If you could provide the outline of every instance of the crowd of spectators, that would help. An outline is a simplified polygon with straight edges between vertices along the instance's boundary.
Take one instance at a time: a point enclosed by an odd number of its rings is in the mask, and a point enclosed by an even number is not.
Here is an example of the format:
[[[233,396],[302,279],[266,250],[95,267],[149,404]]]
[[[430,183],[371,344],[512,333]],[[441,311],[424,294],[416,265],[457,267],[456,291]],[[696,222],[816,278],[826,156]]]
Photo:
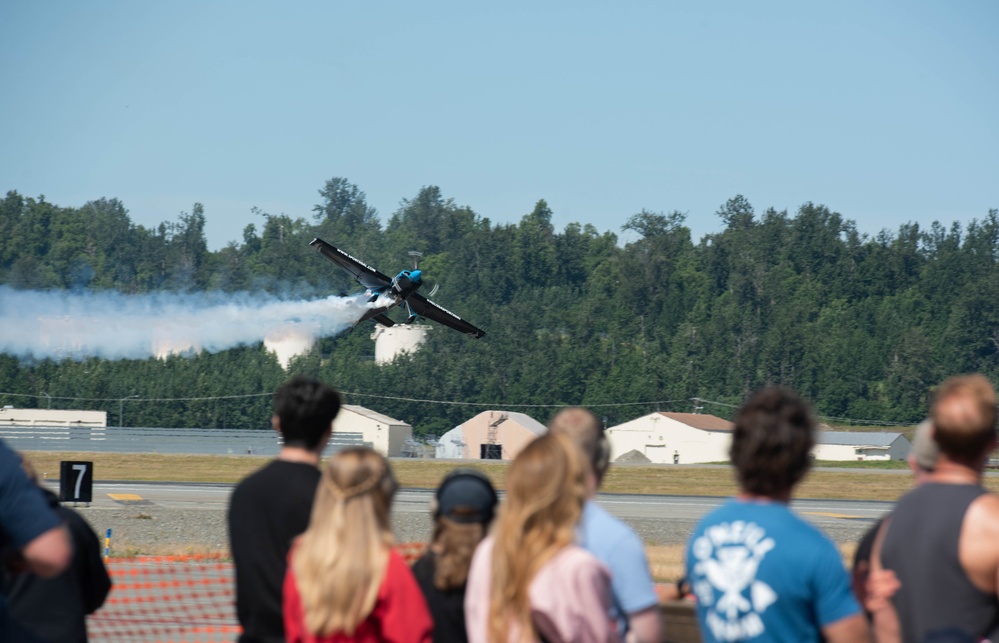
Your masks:
[[[487,477],[473,468],[459,467],[446,476],[433,496],[433,539],[411,569],[394,547],[389,511],[398,486],[389,461],[368,447],[345,447],[319,467],[342,401],[332,386],[299,376],[276,391],[272,423],[284,442],[277,458],[243,480],[232,493],[228,515],[241,643],[427,642],[650,642],[664,639],[660,602],[639,536],[593,501],[610,462],[610,449],[598,417],[582,407],[565,408],[550,419],[548,432],[527,445],[509,465],[503,502]],[[981,485],[987,456],[996,448],[997,397],[991,382],[979,375],[950,378],[937,388],[928,419],[917,428],[910,462],[916,485],[861,540],[849,575],[835,544],[791,508],[793,493],[810,468],[817,424],[810,405],[791,390],[769,387],[750,396],[735,415],[730,454],[739,492],[700,520],[686,546],[684,578],[671,588],[674,598],[691,600],[704,643],[745,641],[959,643],[999,641],[999,498]],[[111,587],[92,528],[33,482],[17,455],[0,441],[0,544],[3,548],[3,583],[0,595],[0,642],[87,641],[83,617],[100,606]]]

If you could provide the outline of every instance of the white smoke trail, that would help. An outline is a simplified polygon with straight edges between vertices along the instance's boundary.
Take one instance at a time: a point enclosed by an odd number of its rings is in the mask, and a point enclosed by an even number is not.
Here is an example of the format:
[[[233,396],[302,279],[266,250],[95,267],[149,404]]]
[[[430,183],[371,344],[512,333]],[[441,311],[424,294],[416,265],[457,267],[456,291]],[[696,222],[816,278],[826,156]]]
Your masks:
[[[310,345],[316,338],[334,335],[346,329],[374,304],[366,303],[364,295],[337,297],[308,301],[289,301],[265,294],[236,293],[203,293],[199,294],[157,293],[132,295],[110,292],[22,291],[0,285],[0,352],[23,358],[82,359],[89,357],[109,359],[139,359],[189,351],[216,352],[237,346],[262,341],[270,335],[279,339],[290,335]]]

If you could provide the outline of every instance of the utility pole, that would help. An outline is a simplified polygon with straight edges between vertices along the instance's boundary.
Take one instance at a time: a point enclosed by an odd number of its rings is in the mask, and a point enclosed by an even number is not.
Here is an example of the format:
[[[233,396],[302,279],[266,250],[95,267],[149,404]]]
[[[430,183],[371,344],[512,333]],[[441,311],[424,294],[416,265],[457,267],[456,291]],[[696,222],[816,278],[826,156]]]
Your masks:
[[[126,397],[119,400],[119,428],[123,427],[123,403],[125,400],[138,398],[138,395],[131,395]]]

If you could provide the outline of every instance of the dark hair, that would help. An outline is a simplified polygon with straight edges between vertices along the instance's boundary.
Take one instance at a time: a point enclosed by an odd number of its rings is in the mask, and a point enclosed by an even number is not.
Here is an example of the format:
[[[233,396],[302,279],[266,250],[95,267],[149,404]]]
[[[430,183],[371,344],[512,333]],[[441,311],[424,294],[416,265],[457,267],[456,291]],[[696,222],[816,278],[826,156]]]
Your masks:
[[[330,430],[332,422],[340,410],[341,402],[339,393],[331,387],[317,380],[301,376],[297,376],[277,389],[274,396],[274,414],[278,419],[284,445],[304,448],[313,450],[318,446],[323,435]]]
[[[810,453],[814,445],[816,423],[809,404],[794,392],[780,387],[766,388],[755,394],[744,403],[737,413],[730,453],[742,491],[765,497],[776,497],[788,492],[804,477],[811,463]]]
[[[581,448],[590,464],[599,484],[604,477],[609,467],[610,453],[610,445],[601,420],[591,411],[583,407],[567,407],[556,413],[549,422],[548,427],[550,432],[561,433],[568,436]]]

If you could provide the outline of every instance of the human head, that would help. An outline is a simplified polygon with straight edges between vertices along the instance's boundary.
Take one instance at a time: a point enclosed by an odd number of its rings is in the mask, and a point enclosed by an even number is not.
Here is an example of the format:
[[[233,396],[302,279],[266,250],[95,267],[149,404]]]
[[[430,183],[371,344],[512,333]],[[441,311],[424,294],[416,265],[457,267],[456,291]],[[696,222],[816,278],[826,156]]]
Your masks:
[[[493,518],[498,500],[496,492],[490,480],[477,469],[463,467],[454,470],[446,476],[436,491],[433,504],[434,532],[430,549],[437,559],[434,568],[434,584],[438,589],[445,590],[461,587],[466,583],[472,557],[477,546],[484,537]]]
[[[525,632],[533,631],[528,593],[530,583],[540,568],[560,550],[571,543],[588,493],[586,481],[589,469],[582,452],[568,437],[559,433],[548,433],[527,445],[512,462],[507,473],[506,498],[500,509],[494,533],[489,619],[490,639],[506,641],[511,619]]]
[[[789,495],[794,486],[803,478],[810,465],[816,423],[809,405],[796,393],[780,387],[770,387],[756,393],[743,404],[736,415],[730,454],[740,486],[744,492],[763,497],[780,498]]]
[[[934,429],[934,437],[942,454],[959,463],[973,464],[984,457],[986,453],[994,447],[996,438],[996,393],[991,383],[979,373],[954,377],[947,380],[937,390],[930,414]]]
[[[601,483],[609,467],[610,455],[610,446],[601,421],[594,413],[584,407],[567,407],[556,413],[549,422],[549,431],[555,433],[561,433],[571,438],[583,452],[590,464],[596,478],[597,486]]]
[[[369,447],[347,447],[334,454],[323,469],[320,483],[317,489],[309,525],[294,550],[291,560],[302,601],[307,629],[316,634],[326,635],[341,631],[351,634],[373,609],[387,561],[387,551],[391,544],[390,506],[398,486],[388,461]]]
[[[324,443],[323,437],[330,431],[332,422],[339,412],[341,404],[340,396],[335,389],[317,380],[301,376],[296,376],[276,390],[274,397],[274,426],[281,432],[284,445],[288,447],[298,447],[313,451],[320,449]]]
[[[433,513],[435,518],[444,518],[457,523],[489,525],[492,521],[498,500],[497,494],[489,478],[479,470],[469,467],[460,467],[447,474],[435,492],[434,507]]]
[[[909,456],[910,466],[917,476],[927,473],[931,473],[935,470],[939,449],[933,437],[933,429],[931,420],[927,418],[917,425],[912,444],[912,449]]]

